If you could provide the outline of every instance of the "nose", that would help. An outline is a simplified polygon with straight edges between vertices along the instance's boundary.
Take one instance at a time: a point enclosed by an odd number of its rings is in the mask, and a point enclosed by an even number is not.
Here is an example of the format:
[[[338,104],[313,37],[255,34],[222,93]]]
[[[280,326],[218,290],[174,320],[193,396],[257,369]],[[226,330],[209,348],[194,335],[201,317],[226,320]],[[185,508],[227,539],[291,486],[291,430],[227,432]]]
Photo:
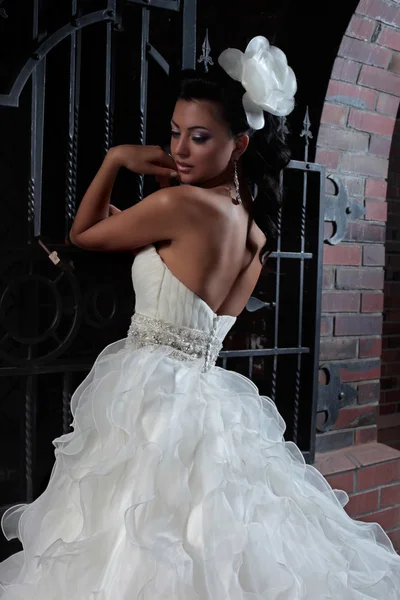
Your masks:
[[[175,150],[177,155],[181,157],[188,157],[190,152],[189,150],[189,146],[187,136],[183,135],[182,133],[177,141]]]

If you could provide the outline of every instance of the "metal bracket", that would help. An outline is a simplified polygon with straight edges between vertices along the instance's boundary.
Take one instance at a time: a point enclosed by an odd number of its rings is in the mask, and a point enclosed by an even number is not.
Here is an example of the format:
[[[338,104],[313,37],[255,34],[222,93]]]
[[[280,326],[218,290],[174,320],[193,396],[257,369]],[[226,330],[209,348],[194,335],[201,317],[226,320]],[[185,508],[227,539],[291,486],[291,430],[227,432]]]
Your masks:
[[[254,312],[264,308],[269,310],[273,310],[276,306],[275,302],[264,302],[253,296],[251,296],[248,301],[246,305],[246,310],[249,312]]]
[[[57,266],[64,271],[72,272],[74,269],[74,265],[72,260],[66,260],[58,255],[56,250],[51,251],[41,239],[37,237],[37,241],[40,247],[45,251],[48,256],[49,260],[56,266]]]
[[[323,370],[327,378],[326,385],[318,385],[318,392],[317,413],[322,412],[326,413],[326,419],[323,425],[317,425],[317,431],[321,433],[331,430],[338,418],[340,409],[354,403],[356,399],[356,390],[348,384],[341,381],[339,370],[345,368],[343,365],[339,365],[332,363],[325,363],[320,366],[320,370]]]
[[[333,222],[335,226],[335,234],[332,236],[323,240],[331,245],[336,245],[344,239],[346,233],[348,221],[355,221],[365,214],[365,208],[358,202],[348,197],[347,191],[339,177],[330,173],[327,177],[334,185],[336,194],[330,194],[326,193],[325,202],[325,212],[324,221]]]

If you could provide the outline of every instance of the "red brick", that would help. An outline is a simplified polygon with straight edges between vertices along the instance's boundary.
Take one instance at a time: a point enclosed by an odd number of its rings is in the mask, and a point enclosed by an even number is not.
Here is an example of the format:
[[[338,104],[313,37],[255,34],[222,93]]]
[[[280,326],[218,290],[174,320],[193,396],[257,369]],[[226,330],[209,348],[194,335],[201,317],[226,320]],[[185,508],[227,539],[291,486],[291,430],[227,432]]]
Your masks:
[[[383,327],[383,334],[385,335],[396,334],[400,334],[400,323],[384,322]]]
[[[347,29],[346,34],[361,40],[368,41],[370,40],[375,28],[375,22],[354,14]]]
[[[380,442],[389,446],[393,443],[399,442],[400,429],[398,426],[394,427],[384,428],[380,427],[378,437]],[[391,418],[392,419],[396,418],[393,415]]]
[[[316,156],[316,162],[325,166],[330,169],[335,170],[338,168],[340,159],[340,152],[318,148],[317,147]]]
[[[368,427],[357,428],[355,435],[355,444],[364,444],[372,442],[377,440],[377,428],[375,424],[374,426]]]
[[[387,218],[387,202],[378,202],[370,200],[366,200],[365,203],[366,210],[365,219],[368,220],[381,221],[386,222]]]
[[[376,522],[380,524],[384,529],[391,529],[398,526],[400,522],[400,507],[394,507],[379,511],[363,516],[360,520],[367,522]]]
[[[388,68],[389,71],[395,73],[400,73],[400,53],[394,52],[393,53]]]
[[[378,44],[382,45],[400,52],[400,31],[398,31],[384,27],[378,39]]]
[[[360,1],[356,9],[356,13],[361,14],[385,23],[392,24],[396,24],[398,16],[398,9],[396,5],[392,4],[389,5],[385,0],[360,0]]]
[[[383,351],[382,356],[382,360],[384,363],[399,362],[400,362],[400,348],[398,349],[387,349]],[[400,398],[399,396],[399,400],[400,402]],[[400,368],[399,371],[400,373]]]
[[[326,244],[324,247],[324,264],[341,265],[357,266],[361,264],[361,246],[339,245],[333,246]]]
[[[320,122],[333,125],[346,126],[349,109],[348,107],[334,104],[325,103],[324,106]]]
[[[336,57],[331,75],[332,79],[337,79],[346,82],[355,83],[357,80],[362,65],[358,62],[352,61],[341,57]]]
[[[342,40],[338,53],[338,55],[361,62],[366,65],[372,65],[376,67],[387,68],[391,57],[391,53],[388,49],[366,42],[349,37],[345,35]]]
[[[400,269],[400,254],[389,254],[388,257],[388,266],[389,266],[394,269]],[[399,309],[400,307],[400,301],[397,302],[399,303],[395,305],[394,308],[398,307]]]
[[[375,242],[385,242],[385,227],[382,225],[374,224],[363,222],[358,221],[354,222],[350,221],[348,224],[347,231],[345,237],[346,241]]]
[[[347,448],[334,451],[330,451],[327,453],[316,453],[314,466],[326,477],[338,474],[343,474],[349,471],[353,474],[357,464],[348,456],[348,452]],[[323,435],[323,438],[340,435],[340,432],[329,432]],[[352,433],[351,431],[343,433]]]
[[[392,485],[382,488],[381,493],[381,500],[380,505],[382,508],[396,505],[400,504],[400,483],[398,484]]]
[[[387,312],[386,310],[386,315],[385,317],[386,321],[400,322],[400,311],[398,310],[388,310]]]
[[[367,293],[362,293],[361,300],[361,312],[382,312],[384,304],[384,293]]]
[[[346,512],[353,518],[362,514],[374,511],[378,509],[379,501],[379,490],[373,490],[371,491],[363,492],[356,494],[351,495],[348,503],[345,508]]]
[[[372,425],[376,423],[377,413],[377,405],[364,405],[355,407],[343,408],[339,411],[339,415],[334,425],[334,429],[352,428],[356,427]]]
[[[373,488],[379,486],[396,482],[400,479],[400,460],[399,459],[365,467],[359,469],[356,475],[357,479],[357,490],[361,491],[361,490]]]
[[[386,199],[387,185],[386,181],[382,180],[368,179],[366,181],[365,195],[369,198]]]
[[[330,317],[322,316],[321,319],[320,336],[327,336],[332,334],[333,328],[333,317]]]
[[[399,83],[398,76],[395,74],[388,71],[371,66],[364,65],[361,70],[359,81],[360,84],[380,91],[395,95],[398,95]]]
[[[395,530],[387,532],[387,534],[390,539],[391,540],[395,550],[399,553],[400,553],[400,528]]]
[[[380,357],[382,352],[382,341],[381,337],[377,338],[364,338],[360,339],[359,354],[360,358],[365,358]]]
[[[377,316],[365,315],[340,315],[335,318],[335,327],[334,331],[336,336],[345,335],[377,335],[381,334],[382,328],[382,319],[381,315]]]
[[[346,171],[359,174],[362,174],[373,177],[386,177],[388,168],[388,162],[386,159],[356,154],[345,154],[342,159],[342,171]]]
[[[374,245],[371,244],[363,246],[363,265],[368,266],[385,266],[385,249],[384,245]]]
[[[400,389],[393,389],[395,390],[390,390],[384,393],[384,401],[386,401],[386,400],[390,402],[394,401],[396,402],[400,402]]]
[[[350,382],[365,381],[380,378],[381,372],[380,362],[379,359],[362,359],[364,360],[350,361],[346,363],[346,368],[339,368],[342,381],[345,382]]]
[[[382,376],[398,375],[399,373],[399,367],[397,363],[387,363],[382,365]],[[387,324],[384,324],[384,332],[385,330],[385,325]],[[399,330],[400,332],[400,327]]]
[[[360,383],[358,386],[358,403],[361,404],[377,402],[379,401],[380,393],[380,381],[374,382]]]
[[[396,118],[399,105],[399,98],[385,93],[380,93],[378,99],[377,106],[376,108],[378,112],[389,115]]]
[[[400,460],[400,453],[392,448],[379,443],[370,443],[370,444],[353,448],[348,451],[355,464],[358,468],[363,467],[386,463],[391,460]]]
[[[326,339],[322,339],[320,343],[320,360],[331,360],[351,358],[357,358],[357,354],[358,348],[357,339],[345,337],[346,338]]]
[[[332,475],[328,475],[326,478],[332,489],[336,489],[343,490],[350,495],[354,490],[354,472],[349,471],[349,472]]]
[[[393,132],[395,118],[384,115],[380,115],[376,113],[372,113],[356,109],[351,109],[349,116],[349,125],[357,129],[370,133],[375,133],[381,135],[391,136]]]
[[[370,143],[369,148],[369,153],[376,156],[380,156],[385,158],[389,158],[391,149],[392,139],[388,137],[384,137],[377,135],[371,135]]]
[[[334,267],[324,265],[323,270],[323,289],[330,289],[334,287],[335,271]],[[322,312],[326,312],[323,308]]]
[[[360,294],[353,292],[335,292],[323,292],[322,297],[322,312],[358,312],[360,304]]]
[[[379,408],[379,415],[382,416],[390,414],[395,414],[397,411],[397,404],[382,404]],[[384,444],[386,442],[385,441],[380,439]]]
[[[368,268],[339,268],[337,270],[336,280],[337,288],[342,289],[354,290],[359,289],[383,289],[384,274],[382,269]]]
[[[374,110],[377,100],[377,93],[374,91],[361,87],[361,86],[334,80],[329,81],[326,100],[340,103],[341,104],[346,104],[360,108],[364,108],[368,110]]]
[[[326,125],[321,125],[319,130],[318,139],[318,145],[342,150],[363,151],[368,149],[369,136],[365,133],[353,131],[348,129],[336,128]]]

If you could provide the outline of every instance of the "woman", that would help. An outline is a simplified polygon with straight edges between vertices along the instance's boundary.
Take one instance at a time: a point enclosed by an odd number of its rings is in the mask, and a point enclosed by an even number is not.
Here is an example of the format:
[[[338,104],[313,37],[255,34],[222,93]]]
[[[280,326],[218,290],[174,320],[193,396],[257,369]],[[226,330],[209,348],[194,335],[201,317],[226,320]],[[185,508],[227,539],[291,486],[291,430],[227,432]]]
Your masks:
[[[342,510],[348,495],[331,487],[317,470],[306,464],[297,446],[283,439],[285,425],[271,399],[260,397],[257,389],[246,377],[214,367],[223,339],[245,305],[255,285],[274,234],[273,216],[279,204],[278,173],[288,160],[281,118],[292,109],[296,82],[283,54],[262,38],[253,39],[245,54],[230,49],[221,55],[219,82],[207,78],[185,80],[171,120],[171,157],[156,147],[119,146],[110,151],[83,199],[71,231],[72,242],[91,250],[130,250],[136,254],[132,270],[137,303],[127,339],[111,344],[101,353],[91,371],[72,397],[73,432],[54,440],[56,461],[47,490],[30,506],[13,507],[2,521],[7,537],[19,536],[25,549],[0,565],[1,596],[2,600],[56,600],[324,600],[400,599],[400,559],[380,525],[354,521]],[[162,189],[122,213],[109,204],[114,181],[120,167],[157,176]],[[186,185],[168,187],[172,177]]]

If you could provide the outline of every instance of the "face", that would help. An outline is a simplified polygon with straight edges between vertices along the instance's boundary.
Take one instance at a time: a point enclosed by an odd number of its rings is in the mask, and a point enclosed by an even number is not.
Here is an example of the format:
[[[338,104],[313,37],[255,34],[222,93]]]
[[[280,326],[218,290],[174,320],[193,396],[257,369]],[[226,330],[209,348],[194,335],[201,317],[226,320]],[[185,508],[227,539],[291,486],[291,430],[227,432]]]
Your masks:
[[[227,126],[220,117],[218,107],[215,103],[203,100],[197,101],[188,101],[179,99],[176,104],[171,123],[171,154],[177,166],[180,182],[188,184],[200,183],[205,184],[220,176],[229,168],[232,157],[236,158],[235,153],[237,146],[237,141],[231,134]]]

